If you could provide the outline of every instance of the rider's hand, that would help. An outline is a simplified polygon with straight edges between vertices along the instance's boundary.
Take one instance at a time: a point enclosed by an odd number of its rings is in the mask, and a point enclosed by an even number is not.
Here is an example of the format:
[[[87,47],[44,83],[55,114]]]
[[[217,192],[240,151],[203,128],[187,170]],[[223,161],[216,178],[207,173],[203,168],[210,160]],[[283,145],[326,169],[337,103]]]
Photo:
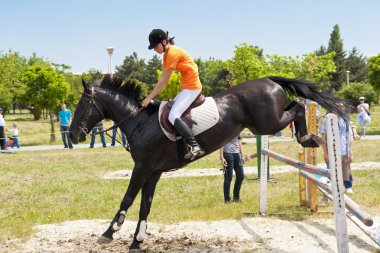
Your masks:
[[[141,106],[144,108],[146,108],[149,104],[151,101],[151,99],[147,98],[146,98],[141,102]]]

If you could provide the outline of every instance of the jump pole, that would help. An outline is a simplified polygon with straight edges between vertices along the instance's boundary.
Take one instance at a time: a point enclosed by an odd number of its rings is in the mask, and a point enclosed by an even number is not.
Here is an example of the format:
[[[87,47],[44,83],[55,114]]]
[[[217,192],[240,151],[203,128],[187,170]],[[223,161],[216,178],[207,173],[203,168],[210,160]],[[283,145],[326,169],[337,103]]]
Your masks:
[[[327,132],[329,163],[332,193],[334,206],[334,212],[336,232],[337,244],[338,253],[344,253],[348,252],[348,240],[345,208],[344,191],[342,172],[341,157],[340,153],[339,130],[337,120],[337,116],[333,114],[329,114],[326,116],[327,128]],[[326,169],[318,168],[317,166],[300,162],[295,160],[281,155],[269,150],[266,146],[269,142],[266,140],[262,142],[261,161],[265,163],[269,156],[293,166],[306,171],[314,171],[313,173],[326,176]],[[266,214],[267,206],[267,185],[266,180],[260,180],[260,214]],[[261,170],[261,176],[266,176],[265,170]]]
[[[326,115],[327,139],[327,145],[329,161],[329,165],[331,176],[332,191],[334,210],[335,223],[338,253],[349,252],[348,243],[346,216],[345,209],[344,188],[342,170],[342,166],[340,149],[339,130],[337,118],[335,114],[330,113]]]
[[[260,166],[261,168],[259,176],[261,180],[260,181],[260,198],[259,213],[262,215],[266,215],[267,207],[267,178],[269,159],[268,155],[264,154],[263,150],[268,150],[269,146],[269,139],[268,135],[263,135],[265,136],[261,136],[262,140],[261,145],[261,162]],[[259,153],[259,150],[256,152]]]
[[[257,162],[258,174],[258,178],[256,179],[260,179],[261,169],[261,146],[262,140],[261,135],[257,135],[255,136],[256,140],[257,156]]]

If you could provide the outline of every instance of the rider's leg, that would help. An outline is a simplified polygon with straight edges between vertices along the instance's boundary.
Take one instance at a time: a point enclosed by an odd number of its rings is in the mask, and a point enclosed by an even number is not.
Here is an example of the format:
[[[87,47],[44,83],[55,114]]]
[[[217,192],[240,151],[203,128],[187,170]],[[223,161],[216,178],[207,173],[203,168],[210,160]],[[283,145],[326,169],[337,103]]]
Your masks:
[[[197,97],[200,94],[201,90],[190,90],[184,89],[176,96],[175,101],[170,111],[169,116],[169,120],[180,135],[185,138],[189,146],[189,152],[185,155],[185,159],[193,159],[197,156],[203,155],[204,151],[199,145],[196,140],[192,131],[184,121],[180,117],[189,107],[194,101]]]

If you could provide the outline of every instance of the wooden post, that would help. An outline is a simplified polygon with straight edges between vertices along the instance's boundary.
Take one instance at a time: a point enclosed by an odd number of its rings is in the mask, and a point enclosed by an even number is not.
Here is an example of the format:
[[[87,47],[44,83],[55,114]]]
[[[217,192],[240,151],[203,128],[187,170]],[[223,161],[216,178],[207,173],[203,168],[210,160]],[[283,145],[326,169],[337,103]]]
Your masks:
[[[330,113],[326,117],[327,139],[327,146],[328,152],[331,183],[332,189],[332,194],[334,207],[334,211],[336,232],[338,253],[344,253],[349,251],[348,245],[347,224],[346,225],[344,191],[343,178],[340,148],[339,129],[337,119],[337,115]]]
[[[299,190],[300,202],[300,206],[308,207],[306,206],[308,206],[306,198],[306,180],[300,173],[299,175]],[[304,149],[301,151],[299,151],[298,156],[298,160],[302,162],[305,162],[304,157]]]
[[[312,183],[307,180],[306,186],[307,188],[307,201],[311,212],[316,212],[318,211],[317,202],[317,189],[316,185]],[[309,112],[308,133],[311,134],[317,134],[317,130],[316,109],[316,103],[314,102],[310,102],[309,108]],[[317,165],[317,161],[316,156],[317,152],[316,148],[306,148],[306,153],[305,162],[309,164]]]

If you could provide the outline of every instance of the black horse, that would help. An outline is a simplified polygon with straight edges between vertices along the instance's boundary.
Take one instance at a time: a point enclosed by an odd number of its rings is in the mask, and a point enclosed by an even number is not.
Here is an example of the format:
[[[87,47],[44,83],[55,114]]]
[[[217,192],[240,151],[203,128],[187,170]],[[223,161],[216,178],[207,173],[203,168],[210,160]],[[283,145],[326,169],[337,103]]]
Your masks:
[[[113,233],[119,230],[124,221],[127,210],[132,204],[139,191],[142,190],[142,196],[138,223],[130,249],[138,248],[145,237],[146,227],[146,221],[149,214],[156,185],[162,173],[166,171],[180,168],[193,161],[184,159],[185,147],[184,141],[173,142],[167,138],[161,129],[158,117],[158,105],[152,104],[142,111],[140,104],[140,88],[132,81],[125,81],[106,75],[99,85],[88,85],[83,81],[84,91],[76,109],[73,121],[70,127],[70,138],[74,144],[85,140],[87,133],[102,119],[107,118],[119,123],[119,126],[126,135],[131,149],[131,154],[135,164],[128,188],[117,212],[109,227],[100,238],[103,242],[113,240]],[[307,134],[304,105],[294,102],[288,102],[298,96],[315,101],[328,110],[346,118],[339,104],[345,102],[329,94],[318,91],[318,87],[314,84],[296,79],[290,79],[279,77],[269,77],[249,81],[236,85],[214,96],[220,116],[219,121],[215,126],[195,137],[204,149],[207,155],[218,149],[240,133],[244,128],[248,128],[253,134],[267,135],[274,134],[283,129],[293,121],[295,122],[296,136],[299,143],[306,147],[317,147],[319,141],[318,137]]]

